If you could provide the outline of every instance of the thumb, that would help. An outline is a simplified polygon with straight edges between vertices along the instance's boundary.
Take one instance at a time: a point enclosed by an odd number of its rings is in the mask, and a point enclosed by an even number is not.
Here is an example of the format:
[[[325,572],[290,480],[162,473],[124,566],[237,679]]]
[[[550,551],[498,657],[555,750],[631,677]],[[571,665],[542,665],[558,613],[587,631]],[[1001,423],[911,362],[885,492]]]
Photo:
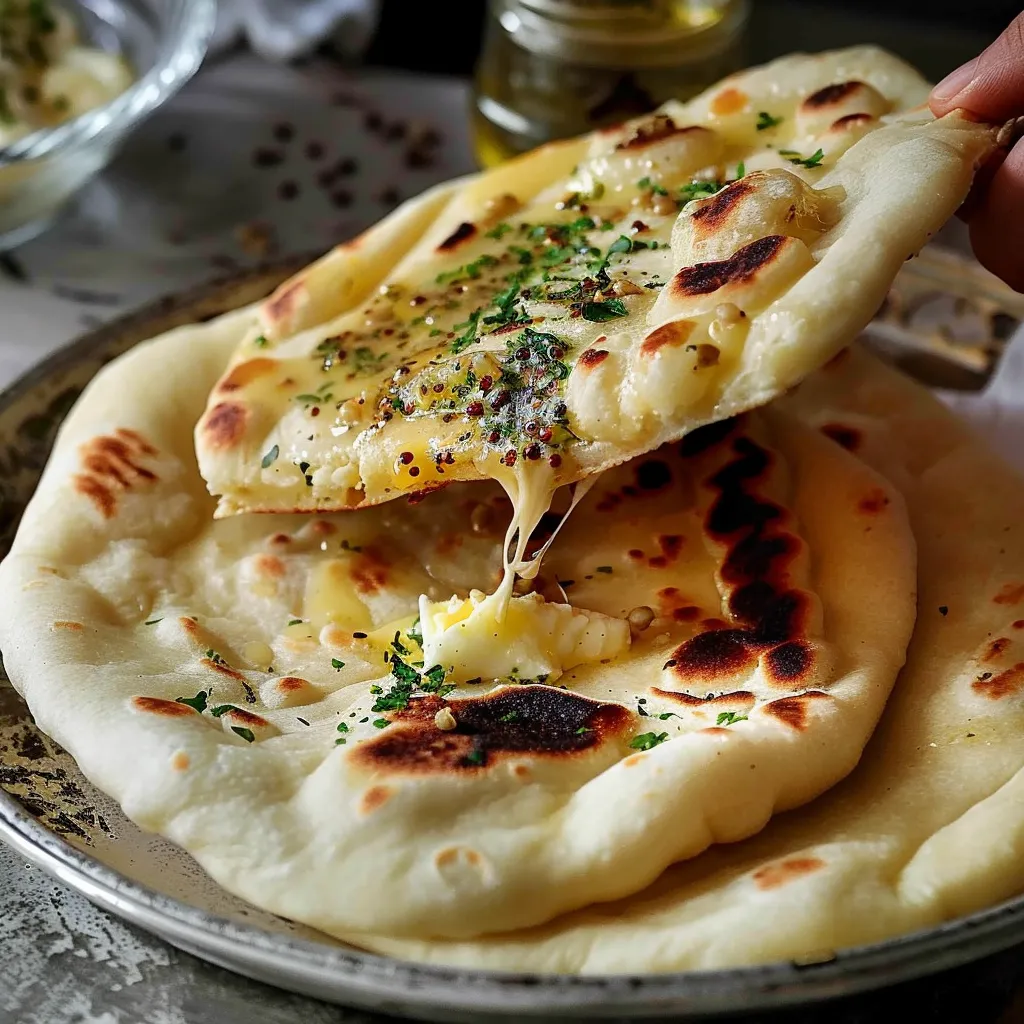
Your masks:
[[[956,108],[964,109],[981,119],[993,122],[1000,122],[1024,113],[1024,12],[1016,17],[997,39],[977,57],[954,71],[933,89],[929,101],[932,112],[937,116],[941,116]]]

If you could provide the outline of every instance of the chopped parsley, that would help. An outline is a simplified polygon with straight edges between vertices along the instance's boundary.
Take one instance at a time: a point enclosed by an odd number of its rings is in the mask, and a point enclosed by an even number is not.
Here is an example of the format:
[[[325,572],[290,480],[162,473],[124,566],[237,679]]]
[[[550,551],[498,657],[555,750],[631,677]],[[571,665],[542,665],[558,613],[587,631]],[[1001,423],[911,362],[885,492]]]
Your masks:
[[[379,372],[383,369],[383,365],[388,356],[387,352],[376,353],[370,348],[366,346],[359,346],[352,351],[353,372],[358,375],[370,374]]]
[[[706,198],[715,194],[726,186],[725,184],[717,181],[700,180],[691,182],[680,189],[680,193],[684,202],[686,202],[696,199]]]
[[[650,732],[635,736],[629,745],[632,749],[644,751],[649,750],[664,742],[668,739],[668,733],[656,733]]]
[[[156,618],[149,620],[145,621],[144,625],[148,626],[156,624],[163,621],[163,617],[158,617],[160,618]]]
[[[259,348],[263,348],[267,347],[269,343],[267,338],[262,333],[253,339],[253,345]]]
[[[742,160],[737,166],[736,176],[734,180],[738,180],[745,176],[745,164]]]
[[[332,658],[331,663],[332,667],[337,671],[339,671],[345,667],[345,663],[337,658]]]
[[[378,718],[373,721],[373,726],[378,729],[382,729],[386,727],[391,724],[389,720],[385,718]]]
[[[497,258],[489,254],[485,254],[470,263],[452,270],[438,274],[435,280],[437,284],[444,284],[465,279],[476,279],[480,277],[482,268],[493,265],[498,262]]]
[[[668,712],[664,712],[656,715],[658,719],[663,721],[667,720],[672,717],[680,718],[684,717],[675,713]]]
[[[209,695],[213,690],[199,691],[195,696],[190,698],[182,697],[178,697],[175,702],[184,704],[190,707],[201,715],[206,709]]]
[[[295,625],[302,624],[303,620],[300,618],[294,618],[289,620],[287,625],[290,627]]]
[[[269,468],[278,458],[280,454],[280,447],[276,444],[262,457],[261,465],[263,469]]]
[[[779,150],[779,155],[785,158],[794,164],[803,166],[809,168],[813,168],[820,165],[824,155],[823,151],[820,147],[812,156],[805,158],[800,155],[797,151],[787,150]]]
[[[214,649],[210,648],[204,652],[204,656],[215,664],[218,665],[227,665],[226,660],[217,652]]]
[[[761,131],[775,127],[783,121],[784,117],[774,117],[766,111],[759,111],[757,122],[755,126],[757,131]]]
[[[349,733],[349,727],[347,723],[343,722],[339,722],[335,730],[340,733]]]
[[[478,308],[471,313],[466,321],[455,325],[455,330],[463,330],[463,334],[454,340],[450,349],[453,355],[460,353],[471,345],[476,339],[478,324],[484,310]]]
[[[486,233],[486,237],[499,240],[506,234],[514,230],[511,225],[503,221]]]
[[[596,567],[596,571],[601,573],[608,574],[613,573],[613,569],[611,566],[603,565]]]
[[[583,318],[591,322],[602,323],[626,316],[628,311],[623,302],[617,298],[609,300],[585,302],[582,307],[581,312]]]
[[[748,720],[748,715],[730,711],[721,713],[717,716],[716,723],[718,726],[735,724],[741,721]]]
[[[235,709],[233,705],[229,704],[223,704],[211,709],[209,713],[216,718],[220,718],[226,713]]]
[[[637,187],[643,190],[648,190],[654,194],[667,196],[669,193],[664,187],[654,182],[647,175],[637,182]]]
[[[232,726],[231,731],[249,743],[253,743],[255,739],[254,733],[248,728],[236,726]]]
[[[519,713],[513,710],[499,717],[499,721],[504,722],[512,722],[517,721],[520,717]]]

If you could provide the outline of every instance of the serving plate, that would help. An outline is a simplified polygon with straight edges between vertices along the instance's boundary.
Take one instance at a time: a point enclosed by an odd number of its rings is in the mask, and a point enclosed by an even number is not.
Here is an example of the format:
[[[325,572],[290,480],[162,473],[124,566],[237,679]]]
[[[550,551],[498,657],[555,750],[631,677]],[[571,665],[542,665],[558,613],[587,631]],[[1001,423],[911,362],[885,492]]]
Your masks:
[[[163,839],[140,832],[110,800],[90,785],[69,756],[41,733],[6,677],[0,674],[0,837],[31,862],[105,909],[159,936],[175,946],[241,974],[297,992],[354,1007],[426,1020],[470,1022],[523,1020],[693,1018],[799,1004],[846,995],[948,969],[1024,941],[1024,897],[936,928],[886,942],[844,951],[821,963],[784,962],[749,968],[644,976],[568,976],[489,972],[423,966],[367,953],[248,905],[220,889],[188,856]],[[82,389],[101,366],[140,341],[178,324],[207,318],[259,297],[307,260],[298,259],[247,273],[155,304],[93,332],[53,356],[0,395],[0,556],[7,550],[21,513],[35,486],[60,422]]]

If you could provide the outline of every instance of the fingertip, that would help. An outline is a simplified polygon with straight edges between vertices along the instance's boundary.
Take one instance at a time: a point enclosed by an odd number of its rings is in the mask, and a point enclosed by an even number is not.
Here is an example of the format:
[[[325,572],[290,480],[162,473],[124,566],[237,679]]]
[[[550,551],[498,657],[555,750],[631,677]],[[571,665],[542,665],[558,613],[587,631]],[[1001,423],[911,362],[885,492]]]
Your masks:
[[[992,176],[987,188],[976,198],[973,208],[966,216],[969,222],[971,243],[979,262],[1017,291],[1024,292],[1024,253],[1019,240],[1024,237],[1024,140],[1015,146]]]

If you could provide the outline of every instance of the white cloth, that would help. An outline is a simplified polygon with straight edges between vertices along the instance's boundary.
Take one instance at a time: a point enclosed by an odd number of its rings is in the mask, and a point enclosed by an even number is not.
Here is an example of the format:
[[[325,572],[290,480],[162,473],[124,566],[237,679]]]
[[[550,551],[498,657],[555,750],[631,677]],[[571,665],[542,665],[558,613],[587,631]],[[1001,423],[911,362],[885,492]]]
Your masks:
[[[330,41],[344,56],[357,57],[368,45],[376,28],[380,14],[380,0],[220,0],[216,28],[210,46],[211,53],[223,50],[243,40],[257,53],[268,60],[285,61],[307,54],[323,42]]]

